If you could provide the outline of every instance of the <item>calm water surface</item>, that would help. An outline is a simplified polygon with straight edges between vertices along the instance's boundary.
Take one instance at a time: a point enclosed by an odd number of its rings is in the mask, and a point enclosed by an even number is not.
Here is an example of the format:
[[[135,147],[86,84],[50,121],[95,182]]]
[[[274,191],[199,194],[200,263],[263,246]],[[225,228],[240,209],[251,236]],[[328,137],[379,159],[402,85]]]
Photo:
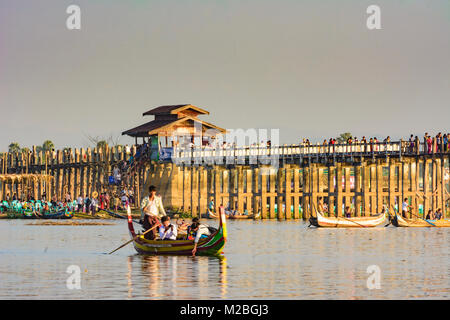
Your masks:
[[[274,221],[228,221],[229,238],[225,250],[224,259],[205,257],[143,256],[135,254],[132,244],[111,255],[105,254],[129,239],[126,222],[121,220],[110,220],[115,225],[101,226],[33,226],[34,221],[18,220],[0,220],[0,299],[425,299],[446,299],[450,298],[449,239],[450,228],[409,228],[382,227],[374,229],[323,229],[307,228],[308,224],[301,221],[280,222]],[[70,276],[66,271],[71,264],[81,267],[81,290],[68,290],[65,281]],[[378,265],[381,271],[381,289],[368,290],[366,283],[369,275],[366,268],[371,265]]]

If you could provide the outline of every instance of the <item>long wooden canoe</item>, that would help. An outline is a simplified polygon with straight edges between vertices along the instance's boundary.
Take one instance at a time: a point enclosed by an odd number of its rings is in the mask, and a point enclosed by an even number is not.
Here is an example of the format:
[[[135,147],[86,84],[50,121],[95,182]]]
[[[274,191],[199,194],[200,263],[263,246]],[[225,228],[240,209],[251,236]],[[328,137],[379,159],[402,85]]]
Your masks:
[[[70,219],[74,216],[73,215],[71,212],[67,212],[64,210],[62,210],[57,212],[51,213],[49,213],[37,214],[39,218],[44,219]]]
[[[123,219],[127,219],[127,217],[125,216],[123,216],[115,212],[107,210],[108,209],[101,209],[98,211],[101,211],[105,212],[109,215],[114,218]]]
[[[79,212],[74,211],[73,213],[72,211],[73,217],[73,218],[80,219],[95,219],[97,218],[89,213]]]
[[[415,219],[411,219],[405,218],[397,214],[395,214],[395,216],[392,221],[392,224],[397,227],[450,227],[450,220],[444,220],[446,219],[438,220],[429,220]]]
[[[310,218],[310,223],[317,227],[340,228],[356,228],[375,227],[383,223],[386,219],[386,214],[384,213],[375,216],[369,217],[354,217],[350,218],[338,217],[325,217],[322,213],[317,212],[317,217]]]
[[[227,215],[228,219],[258,219],[260,216],[260,212],[256,214],[250,214],[246,215],[244,214],[233,214],[235,215],[229,214]]]
[[[139,254],[168,255],[192,255],[192,251],[194,247],[194,240],[147,240],[141,235],[136,238],[133,242],[135,249]],[[221,253],[225,245],[227,237],[226,216],[223,207],[221,207],[219,218],[220,218],[219,227],[216,232],[198,242],[196,255],[217,255]],[[128,219],[128,226],[130,234],[133,240],[137,236],[134,229],[131,213],[129,212],[127,217]]]
[[[209,219],[219,219],[219,214],[216,214],[216,213],[209,210],[208,210],[206,214],[202,215],[202,217]]]

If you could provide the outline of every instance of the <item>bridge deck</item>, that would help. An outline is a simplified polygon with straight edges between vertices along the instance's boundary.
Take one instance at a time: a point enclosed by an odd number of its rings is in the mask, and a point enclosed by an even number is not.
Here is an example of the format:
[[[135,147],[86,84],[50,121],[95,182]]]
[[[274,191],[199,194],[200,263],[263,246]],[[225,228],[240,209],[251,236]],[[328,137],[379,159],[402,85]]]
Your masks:
[[[175,150],[172,156],[172,160],[178,165],[196,165],[247,164],[269,164],[277,161],[285,163],[293,163],[301,161],[305,159],[310,160],[349,159],[355,161],[359,158],[367,158],[394,157],[411,156],[449,154],[443,150],[441,152],[436,148],[428,149],[426,145],[410,146],[408,142],[400,141],[385,143],[361,144],[314,145],[291,145],[264,147],[254,146],[235,147],[227,148],[196,147],[185,149],[181,149]]]

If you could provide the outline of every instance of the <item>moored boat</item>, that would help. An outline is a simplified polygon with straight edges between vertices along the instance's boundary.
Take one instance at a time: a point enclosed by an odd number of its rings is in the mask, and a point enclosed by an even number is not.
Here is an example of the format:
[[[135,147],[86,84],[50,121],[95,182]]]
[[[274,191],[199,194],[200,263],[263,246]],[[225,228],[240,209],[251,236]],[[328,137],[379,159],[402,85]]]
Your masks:
[[[208,210],[206,214],[204,216],[205,218],[210,219],[219,219],[219,215],[209,210]]]
[[[108,209],[101,209],[99,210],[105,212],[109,215],[114,218],[123,219],[127,219],[127,217],[125,216],[123,216],[115,212],[107,210]]]
[[[316,212],[317,217],[310,218],[310,223],[317,227],[342,228],[354,228],[375,227],[383,223],[386,219],[386,212],[375,216],[367,217],[354,217],[350,218],[338,217],[325,217],[322,213]]]
[[[256,214],[231,214],[227,215],[228,219],[232,220],[233,219],[259,219],[260,215],[260,212]]]
[[[192,251],[194,247],[194,240],[147,240],[141,235],[136,235],[131,214],[129,211],[128,216],[128,226],[130,234],[133,240],[133,244],[136,250],[140,254],[152,254],[156,255],[160,254],[173,255],[192,255]],[[219,218],[219,227],[216,232],[212,233],[209,237],[202,239],[198,242],[196,255],[217,255],[221,253],[226,242],[227,235],[226,218],[223,208],[221,206]]]
[[[80,219],[95,219],[97,218],[89,213],[78,212],[74,211],[73,213],[72,211],[73,217],[73,218]]]
[[[25,211],[21,214],[23,214],[23,218],[28,219],[35,219],[40,217],[35,213],[30,211]]]
[[[47,213],[37,214],[39,218],[44,219],[70,219],[74,216],[73,215],[72,213],[65,210],[61,210],[53,213]]]
[[[396,213],[392,221],[392,224],[397,227],[450,227],[450,220],[443,219],[439,220],[431,220],[415,219],[411,219],[405,218],[397,214]]]

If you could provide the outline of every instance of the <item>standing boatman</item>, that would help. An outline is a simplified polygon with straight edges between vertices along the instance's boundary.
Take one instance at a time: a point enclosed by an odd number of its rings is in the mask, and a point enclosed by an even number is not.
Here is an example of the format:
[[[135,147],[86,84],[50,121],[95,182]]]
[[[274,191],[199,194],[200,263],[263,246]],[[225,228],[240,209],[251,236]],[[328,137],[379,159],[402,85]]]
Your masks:
[[[163,206],[162,202],[161,197],[156,195],[156,187],[152,185],[149,188],[149,196],[143,198],[141,205],[141,219],[143,227],[146,230],[152,228],[156,225],[160,224],[159,218],[166,216],[166,213]],[[149,240],[155,240],[157,233],[156,227],[152,231],[147,233],[144,237]]]

